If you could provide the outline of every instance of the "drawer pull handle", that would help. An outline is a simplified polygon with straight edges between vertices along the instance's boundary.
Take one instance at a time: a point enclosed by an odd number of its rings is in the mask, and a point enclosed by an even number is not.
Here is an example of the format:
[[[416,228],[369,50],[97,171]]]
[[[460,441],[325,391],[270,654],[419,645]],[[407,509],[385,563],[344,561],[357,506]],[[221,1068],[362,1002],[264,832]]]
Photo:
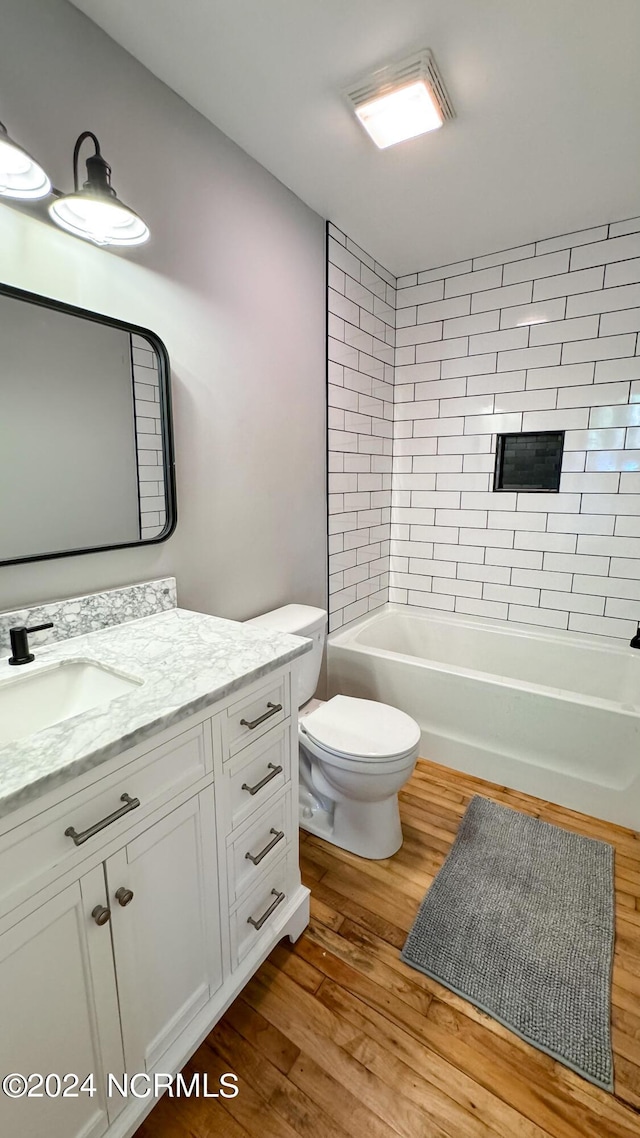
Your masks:
[[[279,831],[272,827],[269,832],[275,837],[263,848],[259,854],[254,855],[248,851],[245,855],[245,859],[249,859],[254,865],[258,865],[263,859],[285,836],[284,831]]]
[[[256,920],[252,917],[247,918],[247,923],[251,924],[256,930],[260,930],[263,925],[285,898],[285,893],[272,889],[271,893],[276,898],[258,920]]]
[[[121,907],[126,907],[133,900],[134,896],[133,891],[124,887],[119,887],[115,893],[115,897]]]
[[[90,838],[131,811],[141,806],[139,798],[132,798],[124,792],[121,796],[121,801],[126,804],[83,831],[77,832],[73,826],[69,826],[65,831],[65,836],[71,837],[76,846],[80,846]]]
[[[97,905],[92,911],[91,915],[95,922],[99,926],[103,926],[108,923],[111,917],[111,913],[110,909],[102,905]]]
[[[271,763],[267,764],[270,773],[253,786],[246,783],[242,783],[242,789],[246,791],[253,796],[279,774],[283,769],[282,765],[275,765]]]
[[[282,704],[274,704],[271,702],[267,702],[267,711],[254,720],[250,721],[243,718],[240,721],[240,725],[247,727],[249,730],[253,730],[265,721],[282,710]]]

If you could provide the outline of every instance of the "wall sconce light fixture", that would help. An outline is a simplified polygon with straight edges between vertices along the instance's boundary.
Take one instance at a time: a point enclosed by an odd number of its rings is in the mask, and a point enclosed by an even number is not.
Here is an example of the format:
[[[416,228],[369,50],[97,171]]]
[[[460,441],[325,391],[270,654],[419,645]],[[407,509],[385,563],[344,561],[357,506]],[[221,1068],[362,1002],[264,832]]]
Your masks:
[[[74,180],[74,193],[57,197],[48,208],[53,221],[67,231],[99,245],[130,246],[142,244],[149,239],[149,229],[141,217],[119,200],[111,184],[111,168],[102,156],[98,139],[91,131],[85,131],[78,138],[75,145],[73,158]],[[95,151],[86,161],[87,179],[79,189],[78,164],[81,146],[88,138],[94,143]]]
[[[51,182],[44,170],[25,149],[11,139],[4,125],[0,121],[0,197],[10,198],[16,200],[36,200],[47,196],[51,191]]]

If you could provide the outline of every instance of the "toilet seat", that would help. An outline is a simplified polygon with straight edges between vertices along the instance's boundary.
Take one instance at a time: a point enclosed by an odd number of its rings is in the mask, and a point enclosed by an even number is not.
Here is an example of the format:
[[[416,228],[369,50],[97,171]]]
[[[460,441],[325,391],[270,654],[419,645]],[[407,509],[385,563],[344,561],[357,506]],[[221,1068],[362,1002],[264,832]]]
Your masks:
[[[397,708],[375,701],[337,695],[301,719],[300,730],[318,747],[332,755],[350,762],[371,764],[388,762],[413,754],[420,741],[420,729],[412,718]]]

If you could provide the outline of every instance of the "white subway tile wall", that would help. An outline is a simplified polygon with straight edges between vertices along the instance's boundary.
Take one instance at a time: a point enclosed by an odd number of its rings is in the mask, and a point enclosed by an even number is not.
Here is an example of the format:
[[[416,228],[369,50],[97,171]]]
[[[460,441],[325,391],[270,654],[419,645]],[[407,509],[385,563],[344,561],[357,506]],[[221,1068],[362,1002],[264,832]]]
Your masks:
[[[134,333],[131,337],[132,362],[136,419],[141,536],[143,540],[158,536],[166,525],[166,512],[159,393],[159,382],[157,357],[149,342]]]
[[[397,364],[383,378],[395,382],[389,599],[396,602],[625,639],[634,634],[640,613],[640,219],[601,226],[400,278],[396,283]],[[492,491],[497,432],[566,431],[561,484],[557,494]],[[357,274],[363,264],[347,260],[348,242],[340,235],[341,270]],[[338,381],[345,386],[349,365],[341,340]],[[365,612],[340,601],[341,623]],[[361,434],[341,435],[345,450],[358,451]],[[347,517],[346,493],[334,521]],[[354,512],[353,532],[360,532],[359,512]],[[387,597],[382,583],[375,603]],[[335,586],[348,587],[338,574]]]
[[[329,582],[330,629],[336,629],[388,601],[390,543],[396,293],[396,279],[330,223],[328,229],[328,438]],[[436,401],[429,406],[437,414]]]

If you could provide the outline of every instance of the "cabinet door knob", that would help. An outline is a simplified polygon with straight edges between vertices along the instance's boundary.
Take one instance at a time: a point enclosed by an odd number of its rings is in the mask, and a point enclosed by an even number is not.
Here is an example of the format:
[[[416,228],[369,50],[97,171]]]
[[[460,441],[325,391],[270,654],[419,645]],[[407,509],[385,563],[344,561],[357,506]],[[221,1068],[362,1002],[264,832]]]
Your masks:
[[[91,915],[97,925],[102,926],[108,923],[111,917],[111,913],[110,909],[103,905],[97,905],[92,911]]]
[[[115,894],[116,899],[121,907],[126,907],[133,899],[134,895],[133,891],[124,887],[119,887]]]

